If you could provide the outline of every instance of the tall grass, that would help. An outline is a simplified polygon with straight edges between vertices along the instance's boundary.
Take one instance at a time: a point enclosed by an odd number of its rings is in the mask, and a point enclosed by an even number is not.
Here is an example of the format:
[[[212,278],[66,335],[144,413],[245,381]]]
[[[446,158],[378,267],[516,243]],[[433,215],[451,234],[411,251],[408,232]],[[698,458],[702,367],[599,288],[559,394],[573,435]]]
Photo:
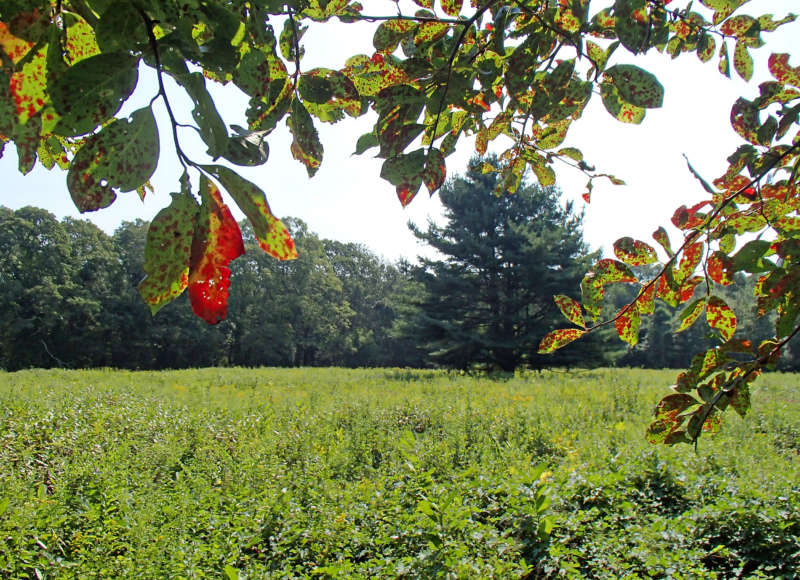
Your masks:
[[[83,371],[28,371],[0,375],[0,576],[13,578],[162,577],[265,578],[298,577],[450,577],[454,578],[563,577],[795,577],[800,566],[800,415],[796,375],[770,374],[759,380],[753,398],[754,410],[744,421],[730,414],[718,436],[702,439],[700,449],[651,447],[642,437],[653,407],[673,379],[673,372],[624,370],[519,374],[500,379],[435,371],[316,369],[199,369],[173,372]]]

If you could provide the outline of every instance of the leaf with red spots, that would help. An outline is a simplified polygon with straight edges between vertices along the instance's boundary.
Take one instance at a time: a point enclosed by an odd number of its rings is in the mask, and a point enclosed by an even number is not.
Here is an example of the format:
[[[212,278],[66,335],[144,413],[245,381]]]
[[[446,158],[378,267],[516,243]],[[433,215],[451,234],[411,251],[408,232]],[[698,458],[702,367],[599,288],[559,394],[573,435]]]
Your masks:
[[[450,29],[449,23],[430,21],[425,21],[420,23],[413,37],[414,44],[418,46],[435,42],[445,36]]]
[[[587,330],[572,328],[550,331],[541,341],[538,350],[538,354],[547,354],[559,349],[586,334]]]
[[[651,264],[657,261],[657,257],[654,249],[649,245],[644,242],[628,237],[624,237],[617,240],[613,245],[614,253],[618,259],[627,264],[633,266],[639,266]]]
[[[713,281],[722,285],[729,285],[733,283],[734,265],[730,257],[722,252],[716,251],[708,259],[706,267],[708,275]]]
[[[159,155],[159,143],[157,126],[151,109],[146,107],[133,112],[129,119],[118,119],[87,139],[75,155],[67,175],[67,184],[74,203],[81,212],[92,211],[109,206],[115,200],[117,191],[133,191],[150,179],[155,170]]]
[[[425,169],[425,149],[419,149],[407,154],[402,154],[388,159],[382,164],[381,177],[395,186],[398,197],[404,207],[411,201],[418,191],[422,181],[421,176]]]
[[[635,106],[643,108],[658,108],[662,106],[664,93],[663,87],[654,75],[634,65],[615,65],[605,70],[604,74],[611,79],[622,100]]]
[[[752,17],[748,15],[739,15],[729,19],[722,24],[719,31],[728,36],[734,36],[740,39],[745,37],[750,36],[751,31],[754,27],[758,27],[758,22]],[[757,32],[758,28],[755,29]]]
[[[713,23],[718,24],[724,20],[733,13],[733,11],[746,2],[748,0],[700,0],[701,4],[715,11],[713,18]]]
[[[555,303],[563,315],[571,322],[583,328],[587,327],[586,326],[579,303],[573,299],[565,295],[556,295],[554,298]]]
[[[417,28],[417,23],[411,20],[399,19],[383,21],[377,28],[373,37],[373,45],[376,51],[383,53],[391,53],[395,51],[399,43],[407,38],[412,38]]]
[[[747,49],[747,45],[742,40],[736,42],[734,53],[734,67],[740,77],[746,81],[750,80],[753,74],[753,60]]]
[[[676,332],[681,332],[689,328],[699,317],[704,311],[706,303],[706,299],[699,299],[688,306],[681,312],[680,317],[681,324],[680,325]]]
[[[652,283],[642,289],[636,301],[640,314],[653,314],[655,307],[656,284]]]
[[[422,175],[422,180],[431,195],[437,191],[443,184],[446,177],[446,167],[444,158],[441,151],[435,148],[430,148],[426,157],[425,168]]]
[[[601,99],[607,111],[618,120],[625,123],[636,124],[640,124],[645,116],[645,109],[624,101],[621,97],[615,84],[609,80],[605,80],[600,83]]]
[[[115,115],[135,88],[138,78],[138,58],[124,53],[104,53],[85,59],[70,67],[53,82],[48,87],[55,111],[60,117],[53,132],[63,136],[72,136],[88,133]]]
[[[227,167],[215,165],[202,166],[207,171],[214,176],[231,196],[239,207],[245,214],[250,222],[260,246],[266,253],[280,260],[289,260],[297,258],[298,254],[293,240],[286,226],[272,213],[264,193],[259,187],[240,176],[235,172]]]
[[[293,157],[305,165],[309,177],[313,177],[321,164],[323,153],[323,148],[312,119],[307,110],[299,100],[295,98],[292,103],[290,116],[287,120],[287,124],[293,136],[291,150]]]
[[[171,205],[161,210],[152,221],[148,230],[144,256],[145,260],[143,266],[146,276],[138,286],[138,291],[153,314],[182,293],[188,285],[189,264],[191,255],[193,233],[199,209],[198,204],[187,190],[180,193],[173,193]]]
[[[621,262],[610,259],[601,259],[592,267],[591,271],[597,279],[603,284],[626,282],[633,283],[637,282],[637,280],[628,266]]]
[[[718,65],[718,69],[720,73],[729,78],[730,78],[730,60],[728,52],[727,45],[723,40],[721,43],[721,47],[719,55],[720,56],[720,60]]]
[[[441,0],[441,6],[444,12],[448,15],[454,17],[458,17],[460,13],[463,2],[463,0]]]
[[[800,67],[793,68],[789,64],[790,55],[786,53],[777,53],[770,55],[768,62],[769,69],[774,78],[784,84],[788,84],[796,87],[800,87]]]
[[[73,65],[82,60],[96,55],[100,53],[100,49],[97,42],[94,28],[90,25],[82,18],[77,16],[73,13],[64,13],[64,21],[66,28],[65,37],[66,41],[64,45],[66,60]]]
[[[700,404],[700,402],[693,397],[687,394],[674,394],[664,397],[658,404],[655,411],[655,421],[648,427],[646,435],[649,442],[654,444],[661,443],[666,443],[668,437],[682,424],[685,419],[681,415],[689,408]]]
[[[615,31],[622,45],[635,54],[646,51],[651,37],[651,27],[650,18],[647,11],[647,0],[616,0],[614,5]]]
[[[699,264],[702,258],[705,247],[705,243],[697,243],[689,244],[684,250],[679,266],[676,272],[676,280],[679,284],[685,279],[692,275]]]
[[[377,54],[377,58],[371,58],[365,55],[359,55],[349,58],[341,72],[351,80],[359,94],[363,97],[374,97],[382,90],[396,85],[413,84],[413,80],[406,72],[396,65],[397,59],[388,56],[384,58],[381,54]]]
[[[11,76],[9,83],[10,95],[14,103],[18,123],[23,124],[43,109],[48,98],[47,87],[47,48],[46,46],[31,55],[30,50],[26,50],[16,70]],[[21,49],[15,45],[8,48],[13,52]],[[11,35],[7,33],[6,40]]]
[[[663,227],[659,227],[652,235],[655,241],[656,241],[660,244],[667,254],[667,255],[671,257],[675,254],[672,250],[670,241],[668,235],[666,231]]]
[[[737,319],[732,309],[720,298],[716,296],[711,296],[708,300],[706,311],[706,317],[708,326],[718,331],[726,342],[733,337],[737,326]]]
[[[627,343],[632,347],[636,345],[638,341],[638,335],[641,319],[637,304],[635,303],[623,307],[618,314],[614,321],[615,327],[621,340]]]
[[[226,318],[227,314],[228,289],[230,284],[229,262],[245,253],[240,230],[228,207],[223,203],[219,190],[204,176],[200,177],[200,192],[202,201],[192,243],[188,287],[189,297],[194,313],[210,324],[216,324]]]

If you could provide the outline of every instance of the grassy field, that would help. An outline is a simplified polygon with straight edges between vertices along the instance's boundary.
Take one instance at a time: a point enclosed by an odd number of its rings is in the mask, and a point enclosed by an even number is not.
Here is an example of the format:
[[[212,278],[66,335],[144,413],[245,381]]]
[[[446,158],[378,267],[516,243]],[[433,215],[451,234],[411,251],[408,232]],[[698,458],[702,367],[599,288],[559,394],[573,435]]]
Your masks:
[[[800,567],[800,377],[773,373],[759,380],[753,397],[754,411],[743,421],[731,413],[718,436],[702,439],[698,454],[688,447],[651,447],[642,437],[653,406],[674,379],[673,372],[626,370],[533,373],[499,380],[429,371],[316,369],[206,369],[174,372],[76,371],[30,371],[0,374],[0,578],[396,578],[665,578],[796,578]]]

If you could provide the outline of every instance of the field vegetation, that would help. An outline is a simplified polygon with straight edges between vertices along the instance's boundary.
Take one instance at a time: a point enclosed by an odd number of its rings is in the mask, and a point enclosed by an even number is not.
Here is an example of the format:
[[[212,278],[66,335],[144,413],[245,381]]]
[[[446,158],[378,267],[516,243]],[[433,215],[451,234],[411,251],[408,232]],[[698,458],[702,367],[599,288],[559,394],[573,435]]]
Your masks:
[[[373,578],[377,577],[452,578],[795,578],[800,567],[800,420],[795,375],[767,374],[756,383],[751,414],[725,422],[721,434],[701,439],[699,450],[648,445],[642,436],[653,407],[674,373],[663,371],[611,370],[527,373],[492,378],[440,371],[234,368],[162,372],[34,370],[0,374],[0,576],[11,578]]]

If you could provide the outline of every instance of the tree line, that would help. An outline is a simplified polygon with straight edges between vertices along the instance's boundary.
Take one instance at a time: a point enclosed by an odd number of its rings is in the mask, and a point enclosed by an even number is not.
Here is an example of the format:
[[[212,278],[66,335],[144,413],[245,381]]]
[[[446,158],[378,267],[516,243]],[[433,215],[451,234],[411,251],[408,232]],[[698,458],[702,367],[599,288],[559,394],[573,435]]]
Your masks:
[[[584,271],[600,257],[583,242],[582,215],[562,201],[559,189],[524,183],[514,196],[494,196],[498,175],[481,171],[481,160],[474,160],[466,174],[447,182],[440,193],[446,216],[443,225],[429,223],[426,229],[410,226],[416,237],[436,250],[436,257],[390,263],[362,245],[322,239],[298,219],[285,219],[297,246],[299,259],[281,262],[258,250],[258,240],[248,222],[240,223],[246,253],[229,264],[236,283],[230,286],[229,318],[211,327],[192,314],[185,294],[152,316],[136,289],[142,278],[148,223],[141,220],[125,222],[110,236],[88,221],[69,218],[59,219],[41,208],[0,209],[0,367],[10,370],[31,367],[108,367],[150,369],[214,366],[439,366],[448,368],[512,370],[521,367],[628,365],[660,368],[678,366],[694,353],[709,348],[714,340],[697,325],[680,334],[670,334],[680,323],[678,311],[659,301],[654,316],[643,323],[641,343],[631,350],[622,350],[609,328],[547,356],[535,354],[541,337],[559,323],[560,314],[551,297],[577,294]],[[739,328],[750,335],[769,335],[771,320],[746,309],[755,281],[742,275],[728,290],[728,302],[741,304]],[[608,290],[606,300],[618,309],[636,293],[632,286],[616,285]],[[795,357],[789,352],[783,365],[797,369]]]

